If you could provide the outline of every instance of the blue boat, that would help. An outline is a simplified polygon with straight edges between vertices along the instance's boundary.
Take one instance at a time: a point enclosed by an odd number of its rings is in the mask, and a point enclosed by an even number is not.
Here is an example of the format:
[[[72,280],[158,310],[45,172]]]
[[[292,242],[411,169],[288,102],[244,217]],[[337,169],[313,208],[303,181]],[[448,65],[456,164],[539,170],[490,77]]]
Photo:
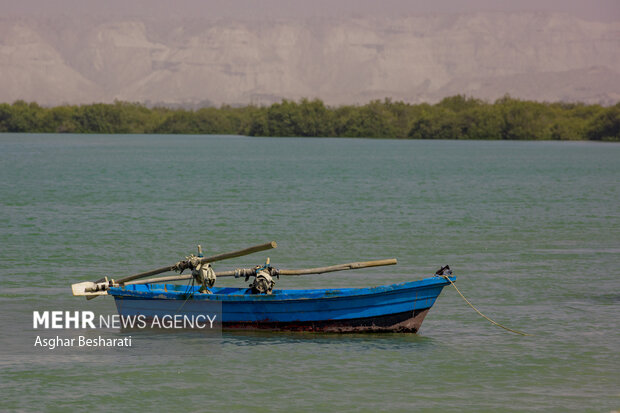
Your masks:
[[[167,317],[194,319],[209,317],[216,312],[219,326],[225,329],[254,329],[335,332],[417,332],[428,312],[445,286],[455,279],[447,265],[438,270],[434,277],[416,281],[366,288],[286,290],[272,289],[280,276],[299,276],[398,264],[395,258],[302,269],[279,269],[271,266],[268,257],[264,265],[219,272],[213,270],[211,263],[276,248],[276,242],[272,241],[237,251],[205,257],[199,244],[197,256],[193,254],[174,264],[117,279],[105,277],[93,282],[81,282],[72,284],[73,295],[92,299],[102,295],[114,296],[119,315],[124,318],[137,318],[157,320]],[[249,288],[214,287],[217,277],[253,278]],[[180,275],[151,278],[147,277],[173,271]],[[165,282],[191,280],[191,285],[165,284]],[[190,275],[181,275],[185,269],[192,270]]]
[[[344,333],[349,332],[417,332],[427,314],[443,289],[449,282],[445,277],[437,276],[421,280],[367,288],[279,290],[275,289],[268,294],[258,294],[247,288],[211,287],[208,292],[200,292],[200,286],[165,284],[132,284],[107,288],[107,294],[114,297],[119,315],[124,317],[141,315],[147,318],[161,317],[172,314],[195,317],[211,310],[214,304],[221,305],[221,326],[225,329],[255,329]],[[455,277],[449,276],[453,282]]]

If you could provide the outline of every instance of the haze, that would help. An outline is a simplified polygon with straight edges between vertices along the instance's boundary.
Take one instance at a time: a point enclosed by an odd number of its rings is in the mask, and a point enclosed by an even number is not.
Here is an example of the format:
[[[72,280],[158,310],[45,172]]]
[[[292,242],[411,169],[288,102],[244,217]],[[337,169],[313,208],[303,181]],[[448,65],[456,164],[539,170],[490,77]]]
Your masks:
[[[530,11],[564,12],[586,19],[605,21],[620,20],[620,1],[616,0],[442,0],[257,0],[110,0],[103,1],[97,0],[0,0],[2,14],[31,15],[75,15],[88,14],[154,17],[200,17],[253,18],[274,17],[278,18],[295,17],[339,17],[353,15],[371,15],[390,16],[408,14],[447,13],[463,13],[483,11],[502,11],[507,12]]]
[[[143,103],[193,106],[231,104],[268,104],[284,99],[319,98],[330,104],[363,104],[372,99],[390,98],[410,102],[435,102],[448,95],[463,94],[492,101],[506,94],[523,99],[613,104],[620,100],[620,0],[577,1],[573,0],[443,0],[427,1],[313,0],[201,0],[110,0],[104,1],[82,0],[0,0],[0,102],[12,102],[19,99],[50,105],[69,103],[111,102],[115,99]]]

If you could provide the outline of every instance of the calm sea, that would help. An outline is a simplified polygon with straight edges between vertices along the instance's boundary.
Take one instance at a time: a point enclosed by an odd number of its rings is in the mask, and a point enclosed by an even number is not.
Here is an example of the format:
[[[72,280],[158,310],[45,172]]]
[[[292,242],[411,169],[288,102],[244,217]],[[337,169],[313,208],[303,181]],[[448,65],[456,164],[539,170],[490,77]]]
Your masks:
[[[579,411],[608,412],[620,408],[620,144],[549,142],[488,142],[259,138],[213,136],[55,135],[2,134],[0,140],[0,319],[2,328],[0,410],[30,410],[247,411]],[[299,268],[381,258],[399,258],[398,266],[278,280],[278,288],[307,288],[378,285],[424,278],[446,263],[452,265],[461,290],[481,311],[509,327],[534,334],[528,337],[513,335],[490,324],[471,310],[451,287],[444,290],[417,335],[343,335],[264,333],[223,333],[216,343],[187,356],[156,353],[124,358],[15,356],[7,348],[31,346],[26,331],[33,326],[18,321],[38,310],[72,308],[115,311],[110,297],[89,301],[70,296],[70,283],[111,275],[117,277],[171,264],[193,252],[199,242],[207,253],[225,252],[276,239],[278,249],[216,264],[216,270],[258,265],[269,256],[276,267]],[[191,336],[165,336],[172,348],[182,348]],[[218,285],[244,285],[240,280],[221,280]]]

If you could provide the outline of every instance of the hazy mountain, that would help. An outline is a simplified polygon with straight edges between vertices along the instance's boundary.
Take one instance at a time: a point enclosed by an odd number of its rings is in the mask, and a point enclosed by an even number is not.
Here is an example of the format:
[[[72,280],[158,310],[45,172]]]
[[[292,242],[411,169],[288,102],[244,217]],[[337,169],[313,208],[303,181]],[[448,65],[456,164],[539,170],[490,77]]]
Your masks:
[[[492,100],[505,94],[530,99],[611,103],[620,100],[620,23],[603,23],[581,20],[570,15],[547,13],[474,13],[476,14],[404,16],[399,18],[377,18],[369,17],[311,20],[214,20],[204,19],[166,20],[91,18],[0,18],[0,101],[31,100],[47,105],[119,100],[176,104],[192,104],[203,102],[236,104],[269,103],[285,98],[293,99],[318,97],[331,104],[364,103],[371,99],[388,97],[411,102],[436,101],[445,96],[460,93]]]

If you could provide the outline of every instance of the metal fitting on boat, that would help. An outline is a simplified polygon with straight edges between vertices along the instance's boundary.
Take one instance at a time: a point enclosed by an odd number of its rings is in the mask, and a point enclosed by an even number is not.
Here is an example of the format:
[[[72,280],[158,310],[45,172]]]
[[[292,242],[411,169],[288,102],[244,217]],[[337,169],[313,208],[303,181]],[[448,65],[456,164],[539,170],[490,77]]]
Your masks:
[[[216,275],[213,269],[209,263],[199,263],[192,272],[192,275],[198,284],[203,285],[199,292],[211,292],[207,289],[213,287],[216,281]]]
[[[263,269],[257,272],[256,276],[253,282],[250,286],[252,290],[252,293],[257,294],[271,294],[273,287],[275,283],[272,278],[268,271]]]

